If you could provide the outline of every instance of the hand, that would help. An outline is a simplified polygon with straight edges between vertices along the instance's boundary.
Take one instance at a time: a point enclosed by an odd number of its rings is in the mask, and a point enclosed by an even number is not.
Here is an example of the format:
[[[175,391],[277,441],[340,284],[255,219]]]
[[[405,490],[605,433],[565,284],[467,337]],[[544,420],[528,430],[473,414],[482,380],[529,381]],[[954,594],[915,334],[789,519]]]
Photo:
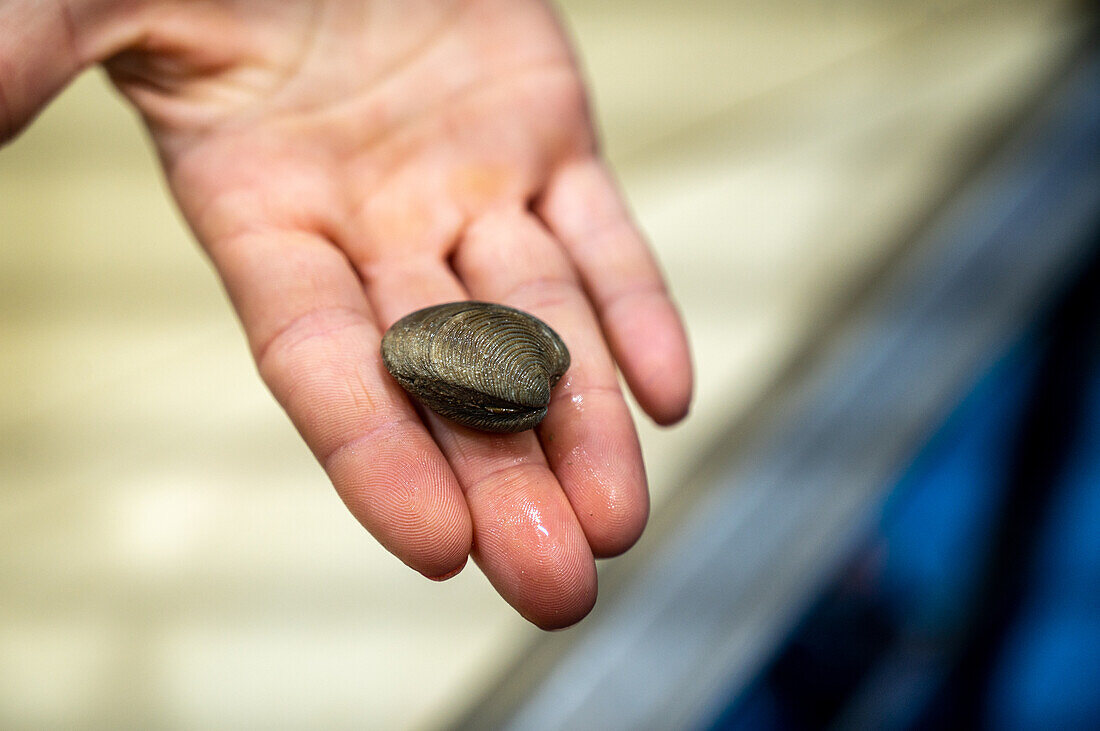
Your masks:
[[[181,209],[217,268],[244,325],[261,374],[323,466],[351,512],[386,548],[427,577],[442,579],[458,573],[471,553],[500,594],[528,619],[543,628],[567,626],[588,613],[597,595],[594,557],[616,556],[637,541],[648,516],[648,496],[639,445],[616,375],[616,361],[644,410],[662,425],[682,419],[690,400],[691,376],[685,336],[656,266],[595,151],[583,87],[562,33],[548,8],[536,0],[233,2],[159,3],[131,14],[126,49],[105,62],[114,82],[136,105],[150,126]],[[572,353],[572,367],[555,391],[547,418],[536,432],[502,436],[477,433],[416,410],[380,364],[380,333],[400,316],[427,305],[472,298],[506,303],[537,315],[560,333]]]

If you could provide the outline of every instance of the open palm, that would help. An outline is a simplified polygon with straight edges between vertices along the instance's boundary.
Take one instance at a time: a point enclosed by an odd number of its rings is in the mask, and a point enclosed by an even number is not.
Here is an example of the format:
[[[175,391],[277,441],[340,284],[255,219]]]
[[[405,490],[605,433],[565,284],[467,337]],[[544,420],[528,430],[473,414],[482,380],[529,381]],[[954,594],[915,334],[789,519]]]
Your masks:
[[[149,122],[180,206],[221,275],[244,324],[261,374],[326,470],[348,508],[383,545],[420,573],[436,579],[456,574],[471,553],[502,596],[539,627],[559,627],[578,621],[591,608],[597,591],[594,558],[622,553],[639,537],[649,513],[645,477],[634,427],[618,383],[616,361],[643,408],[659,423],[673,423],[686,413],[692,384],[685,337],[659,273],[596,153],[581,80],[554,16],[538,0],[236,2],[162,4],[129,20],[133,42],[107,62],[109,73]],[[381,331],[404,314],[427,305],[470,298],[501,302],[531,312],[562,334],[574,364],[561,383],[538,432],[487,436],[416,410],[380,363]]]

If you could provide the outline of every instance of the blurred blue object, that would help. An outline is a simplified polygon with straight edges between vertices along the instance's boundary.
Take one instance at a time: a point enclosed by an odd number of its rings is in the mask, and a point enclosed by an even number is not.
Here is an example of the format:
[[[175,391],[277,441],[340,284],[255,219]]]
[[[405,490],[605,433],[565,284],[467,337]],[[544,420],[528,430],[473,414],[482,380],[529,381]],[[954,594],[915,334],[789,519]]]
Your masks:
[[[1037,523],[1034,554],[1018,567],[1025,589],[998,651],[989,684],[987,703],[990,725],[999,728],[1100,728],[1100,511],[1100,296],[1100,284],[1094,276],[1075,315],[1084,321],[1066,337],[1080,339],[1074,344],[1085,352],[1072,354],[1090,368],[1082,389],[1074,395],[1082,410],[1075,432],[1067,435],[1065,459],[1058,479],[1036,486],[1049,492],[1046,520]]]
[[[1100,728],[1100,298],[1100,231],[1096,232],[1094,260],[1054,310],[1032,327],[976,386],[925,447],[890,495],[873,537],[798,626],[761,676],[716,719],[714,729],[886,728]]]

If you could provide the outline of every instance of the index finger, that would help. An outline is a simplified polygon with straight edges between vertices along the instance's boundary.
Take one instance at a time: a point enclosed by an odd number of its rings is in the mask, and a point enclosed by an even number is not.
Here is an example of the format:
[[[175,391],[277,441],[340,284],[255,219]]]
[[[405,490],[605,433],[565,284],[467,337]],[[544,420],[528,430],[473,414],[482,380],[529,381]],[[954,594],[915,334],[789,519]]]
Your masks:
[[[326,471],[347,507],[386,548],[415,570],[431,578],[444,578],[460,571],[471,549],[471,520],[462,492],[447,462],[411,407],[385,372],[379,352],[381,334],[372,319],[360,281],[343,254],[327,240],[304,231],[266,230],[253,231],[207,246],[247,332],[260,373]]]

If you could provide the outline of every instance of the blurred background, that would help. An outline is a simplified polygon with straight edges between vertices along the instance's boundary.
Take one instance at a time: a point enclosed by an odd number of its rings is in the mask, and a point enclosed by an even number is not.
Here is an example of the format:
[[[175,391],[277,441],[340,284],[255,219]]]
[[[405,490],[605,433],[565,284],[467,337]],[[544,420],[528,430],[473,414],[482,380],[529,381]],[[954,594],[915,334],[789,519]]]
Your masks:
[[[248,728],[627,727],[805,727],[928,720],[943,679],[989,675],[996,636],[959,650],[974,626],[965,587],[991,585],[982,613],[1023,591],[959,558],[991,555],[1021,523],[979,522],[994,538],[982,543],[963,518],[995,500],[948,466],[990,472],[963,444],[988,457],[1024,451],[984,434],[1019,412],[1033,424],[1065,425],[1059,414],[1034,416],[1034,403],[1077,404],[1083,391],[1036,395],[1019,383],[1079,358],[1064,346],[1092,338],[1072,314],[1100,283],[1073,284],[1096,234],[1098,83],[1089,39],[1094,17],[1082,2],[932,2],[689,0],[563,0],[559,4],[586,68],[607,153],[661,260],[690,330],[698,378],[696,403],[686,424],[660,431],[637,413],[655,506],[650,531],[627,557],[601,565],[601,603],[579,627],[547,636],[528,625],[500,600],[474,565],[443,585],[427,582],[384,552],[346,512],[314,460],[260,382],[225,296],[170,202],[141,126],[96,70],[79,78],[0,158],[0,728]],[[1038,510],[1027,494],[1008,505],[1025,516]],[[1039,208],[1056,212],[1033,220],[1012,217]],[[1062,291],[1079,306],[1057,309]]]

